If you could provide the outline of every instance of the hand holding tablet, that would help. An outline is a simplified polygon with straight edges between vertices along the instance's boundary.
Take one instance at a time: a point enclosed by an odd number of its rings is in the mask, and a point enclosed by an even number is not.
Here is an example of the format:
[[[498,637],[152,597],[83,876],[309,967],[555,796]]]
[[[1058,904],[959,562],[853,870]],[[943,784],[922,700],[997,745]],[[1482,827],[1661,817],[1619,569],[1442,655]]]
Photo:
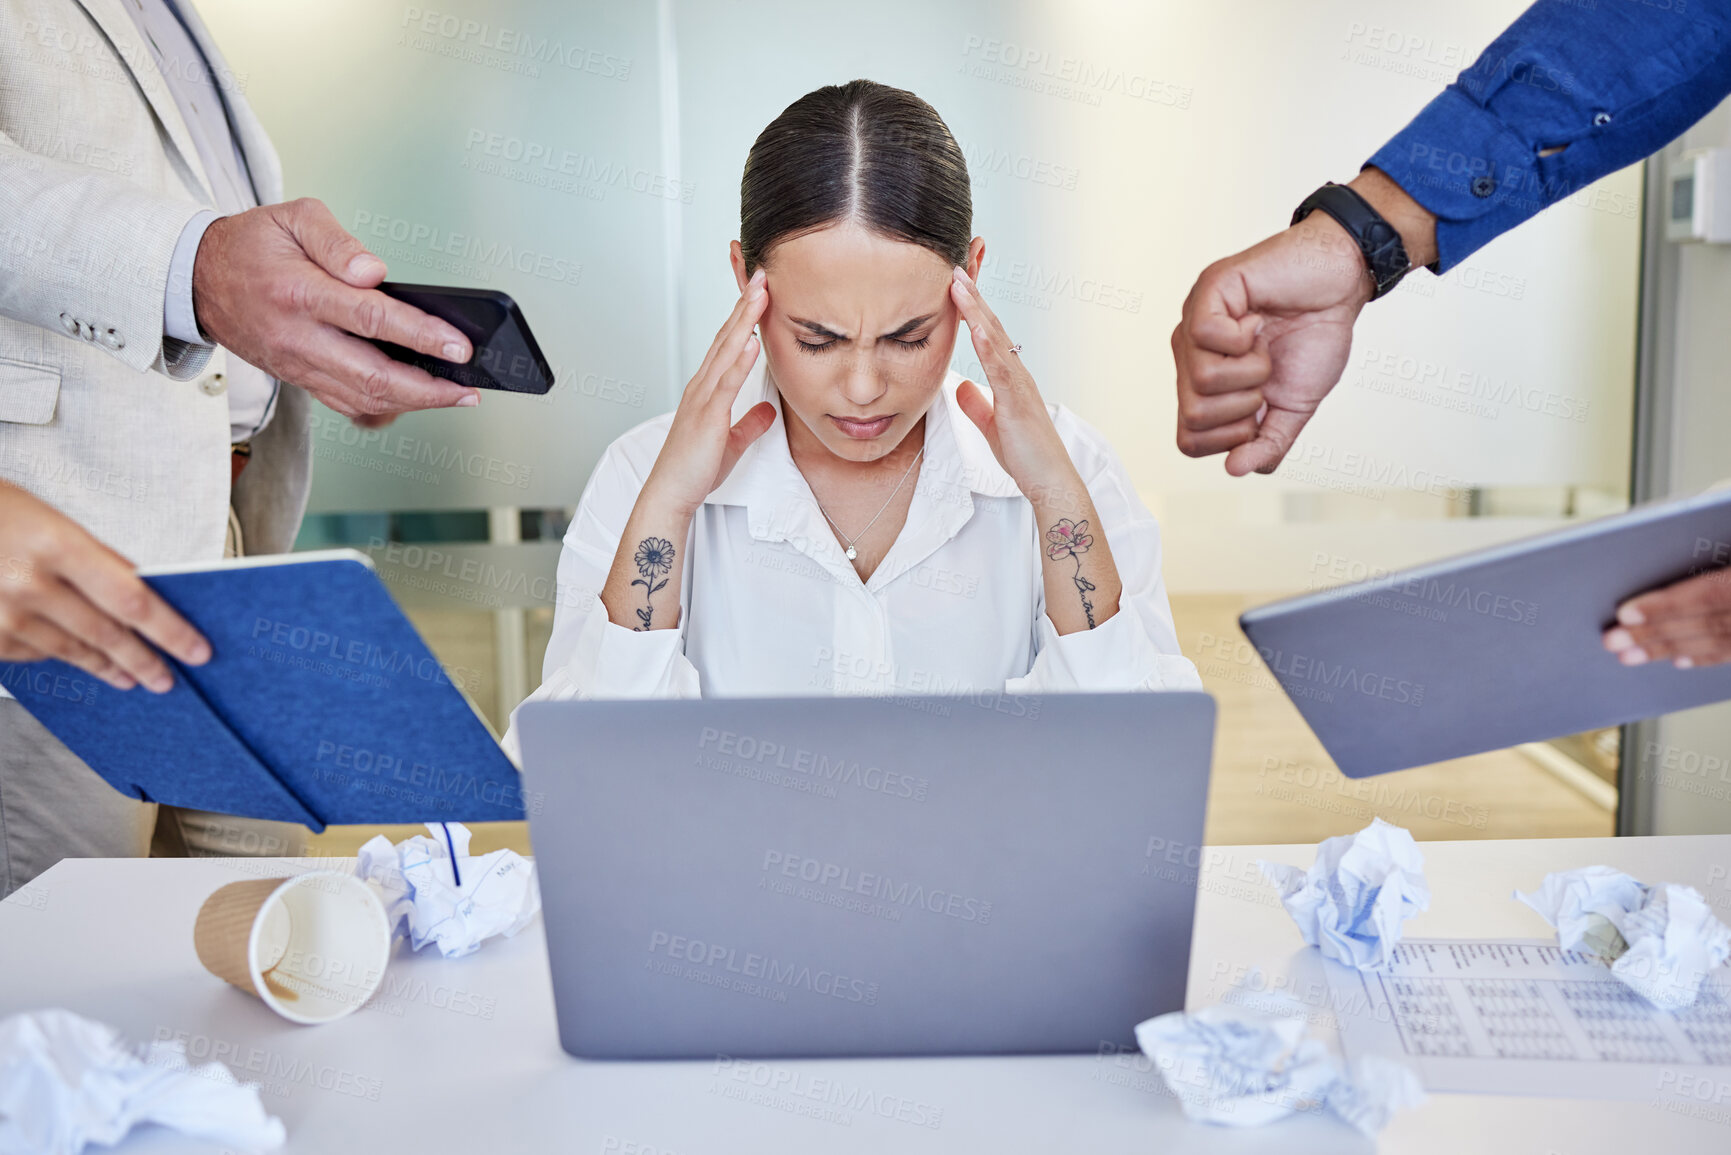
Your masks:
[[[1627,600],[1618,607],[1615,626],[1604,633],[1604,645],[1625,665],[1634,666],[1665,659],[1681,670],[1731,661],[1731,571],[1724,568],[1731,560],[1731,542],[1698,540],[1695,552],[1702,562],[1715,568]]]
[[[1634,721],[1731,698],[1731,667],[1695,668],[1673,658],[1704,666],[1724,660],[1731,613],[1731,581],[1714,554],[1731,538],[1731,490],[1647,506],[1559,531],[1252,610],[1241,618],[1242,628],[1345,775],[1356,778]]]

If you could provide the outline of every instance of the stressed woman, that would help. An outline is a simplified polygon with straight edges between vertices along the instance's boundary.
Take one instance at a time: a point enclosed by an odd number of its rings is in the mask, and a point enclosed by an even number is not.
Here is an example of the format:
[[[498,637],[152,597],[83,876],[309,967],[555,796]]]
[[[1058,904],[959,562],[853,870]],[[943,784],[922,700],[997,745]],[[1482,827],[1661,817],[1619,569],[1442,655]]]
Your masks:
[[[730,249],[740,296],[674,411],[629,431],[607,450],[584,492],[559,564],[559,605],[537,698],[960,693],[1201,688],[1193,666],[1180,655],[1160,571],[1159,531],[1104,438],[1061,407],[1049,406],[976,284],[985,242],[971,235],[971,197],[963,155],[935,110],[910,93],[863,81],[816,90],[788,107],[754,142],[742,177],[740,238]],[[961,322],[965,323],[990,390],[947,371]]]

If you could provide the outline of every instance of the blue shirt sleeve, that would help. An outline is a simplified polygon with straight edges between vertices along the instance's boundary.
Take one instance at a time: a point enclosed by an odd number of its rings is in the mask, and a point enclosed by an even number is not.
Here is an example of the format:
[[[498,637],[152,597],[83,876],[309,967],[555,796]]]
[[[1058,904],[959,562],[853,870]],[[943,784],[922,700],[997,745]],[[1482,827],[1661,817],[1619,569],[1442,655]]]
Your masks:
[[[1731,0],[1538,0],[1396,136],[1366,162],[1384,171],[1436,217],[1440,272],[1456,264],[1500,234],[1601,177],[1650,155],[1687,129],[1731,91]]]

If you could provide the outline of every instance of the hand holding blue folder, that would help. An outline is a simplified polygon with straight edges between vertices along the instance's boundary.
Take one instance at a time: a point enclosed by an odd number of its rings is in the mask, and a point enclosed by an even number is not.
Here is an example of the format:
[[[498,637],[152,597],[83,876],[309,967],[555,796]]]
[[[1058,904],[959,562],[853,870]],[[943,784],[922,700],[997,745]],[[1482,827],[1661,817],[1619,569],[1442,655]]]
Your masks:
[[[329,551],[142,573],[147,583],[210,640],[215,656],[203,667],[174,666],[176,685],[165,695],[116,690],[58,661],[0,664],[0,682],[30,713],[118,791],[145,800],[256,818],[294,821],[322,831],[324,824],[515,820],[526,816],[520,776],[473,707],[401,612],[363,554],[351,551]]]

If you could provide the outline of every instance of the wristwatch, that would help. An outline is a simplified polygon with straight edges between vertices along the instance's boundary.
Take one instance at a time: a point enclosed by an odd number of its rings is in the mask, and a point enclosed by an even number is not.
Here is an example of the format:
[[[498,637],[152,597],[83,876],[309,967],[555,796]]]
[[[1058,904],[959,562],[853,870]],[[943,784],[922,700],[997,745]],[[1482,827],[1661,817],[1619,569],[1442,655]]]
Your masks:
[[[1292,220],[1294,225],[1305,219],[1314,211],[1321,210],[1336,221],[1358,243],[1376,287],[1371,299],[1375,300],[1389,293],[1413,267],[1404,247],[1400,234],[1359,194],[1348,186],[1329,182],[1306,198],[1295,211]]]

